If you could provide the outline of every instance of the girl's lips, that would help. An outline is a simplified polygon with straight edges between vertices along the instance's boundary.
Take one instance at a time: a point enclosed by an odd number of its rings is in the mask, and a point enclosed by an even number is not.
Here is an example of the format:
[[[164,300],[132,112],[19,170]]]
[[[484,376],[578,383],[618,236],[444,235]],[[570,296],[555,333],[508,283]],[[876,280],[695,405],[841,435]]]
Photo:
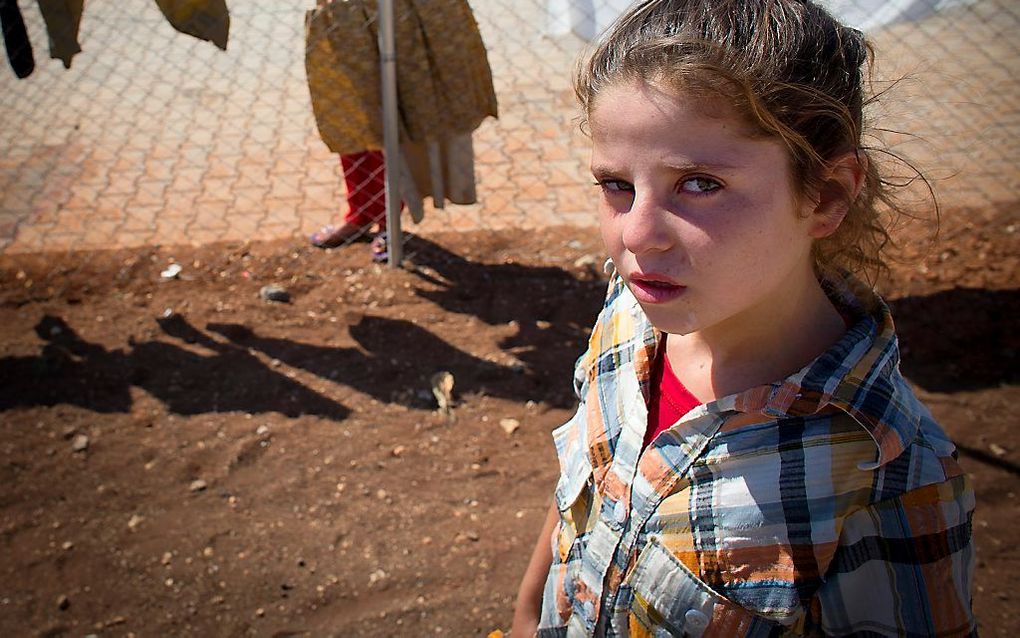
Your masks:
[[[686,287],[663,279],[646,277],[631,277],[629,282],[632,293],[639,302],[653,304],[664,303],[676,299],[686,291]]]

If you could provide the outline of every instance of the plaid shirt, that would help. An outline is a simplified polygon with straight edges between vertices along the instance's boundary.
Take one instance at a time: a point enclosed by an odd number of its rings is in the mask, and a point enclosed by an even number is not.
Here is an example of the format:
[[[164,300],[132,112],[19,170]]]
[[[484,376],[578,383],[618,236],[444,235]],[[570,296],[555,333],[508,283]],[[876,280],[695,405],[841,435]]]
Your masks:
[[[642,452],[651,364],[662,339],[617,275],[575,374],[575,388],[582,403],[574,417],[553,433],[562,472],[554,495],[562,518],[553,539],[553,562],[544,592],[539,636],[762,636],[771,635],[958,636],[977,635],[969,597],[974,555],[970,537],[974,494],[955,458],[954,447],[899,373],[897,341],[887,306],[869,289],[850,277],[825,282],[830,298],[854,323],[841,340],[794,376],[697,407]]]

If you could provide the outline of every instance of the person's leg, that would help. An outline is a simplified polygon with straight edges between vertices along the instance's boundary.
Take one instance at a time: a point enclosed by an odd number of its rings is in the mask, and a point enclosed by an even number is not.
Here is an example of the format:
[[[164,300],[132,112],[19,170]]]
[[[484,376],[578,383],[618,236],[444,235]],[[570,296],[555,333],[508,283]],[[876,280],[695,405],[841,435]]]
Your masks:
[[[384,231],[386,222],[385,181],[385,161],[382,151],[373,150],[350,155],[341,155],[341,163],[348,195],[348,211],[344,218],[346,223],[364,227],[377,222]]]
[[[340,246],[348,242],[363,239],[367,240],[373,223],[379,223],[381,229],[385,230],[385,162],[381,151],[366,151],[340,156],[340,164],[342,168],[347,194],[348,209],[343,218],[344,222],[340,227],[329,225],[312,234],[310,238],[312,245],[322,248],[331,248]]]

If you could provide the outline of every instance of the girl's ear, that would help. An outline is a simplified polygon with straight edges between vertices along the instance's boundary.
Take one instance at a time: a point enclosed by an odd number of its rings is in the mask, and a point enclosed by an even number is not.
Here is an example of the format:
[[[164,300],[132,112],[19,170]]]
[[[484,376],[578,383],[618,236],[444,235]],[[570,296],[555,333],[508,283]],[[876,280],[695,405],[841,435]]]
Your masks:
[[[827,237],[835,232],[847,214],[851,204],[855,201],[863,186],[867,168],[867,156],[856,152],[849,152],[838,157],[829,164],[825,178],[818,189],[815,207],[811,215],[810,236],[816,239]]]

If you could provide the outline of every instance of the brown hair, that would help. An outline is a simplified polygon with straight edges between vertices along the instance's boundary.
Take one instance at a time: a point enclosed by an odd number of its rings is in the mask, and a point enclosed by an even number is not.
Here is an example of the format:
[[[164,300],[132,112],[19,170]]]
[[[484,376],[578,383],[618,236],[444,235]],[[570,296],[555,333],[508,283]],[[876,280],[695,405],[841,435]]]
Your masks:
[[[584,112],[585,124],[600,90],[622,80],[640,80],[698,94],[713,94],[725,98],[764,135],[782,140],[789,148],[794,176],[803,194],[817,188],[829,162],[849,152],[857,153],[865,170],[863,187],[836,232],[814,244],[814,258],[818,268],[841,267],[866,275],[872,282],[886,270],[882,253],[892,243],[887,229],[890,219],[904,212],[892,196],[891,184],[883,179],[863,144],[864,73],[874,53],[861,32],[843,25],[810,0],[645,0],[620,17],[578,69],[574,89]],[[933,198],[930,184],[918,173]]]

